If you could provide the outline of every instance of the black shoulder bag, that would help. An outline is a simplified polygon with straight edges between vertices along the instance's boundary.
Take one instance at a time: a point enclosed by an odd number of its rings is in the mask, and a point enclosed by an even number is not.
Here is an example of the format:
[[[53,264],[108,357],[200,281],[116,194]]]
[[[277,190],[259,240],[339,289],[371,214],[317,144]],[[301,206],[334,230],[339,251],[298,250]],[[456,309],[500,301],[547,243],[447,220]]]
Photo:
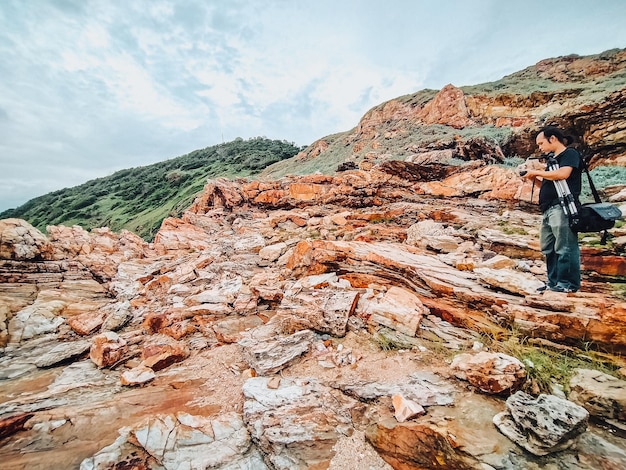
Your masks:
[[[593,182],[589,172],[586,160],[581,155],[581,168],[587,175],[590,188],[594,198],[595,203],[578,204],[577,212],[573,214],[569,214],[569,224],[572,231],[576,233],[597,232],[604,231],[601,240],[601,244],[606,244],[608,234],[607,230],[614,227],[616,220],[622,218],[622,213],[618,207],[610,203],[602,202]]]

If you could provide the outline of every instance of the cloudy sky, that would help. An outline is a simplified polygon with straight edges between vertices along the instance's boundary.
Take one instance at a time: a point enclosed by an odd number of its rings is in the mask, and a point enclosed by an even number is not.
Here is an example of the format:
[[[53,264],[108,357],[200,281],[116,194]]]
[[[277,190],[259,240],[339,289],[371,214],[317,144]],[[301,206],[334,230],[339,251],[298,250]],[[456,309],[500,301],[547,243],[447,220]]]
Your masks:
[[[325,135],[351,129],[369,108],[384,101],[425,88],[439,89],[449,83],[460,86],[495,80],[547,58],[574,53],[584,55],[626,46],[626,1],[530,0],[7,0],[0,0],[0,211],[23,204],[31,198],[127,168],[150,164],[239,137],[265,136],[305,145]]]

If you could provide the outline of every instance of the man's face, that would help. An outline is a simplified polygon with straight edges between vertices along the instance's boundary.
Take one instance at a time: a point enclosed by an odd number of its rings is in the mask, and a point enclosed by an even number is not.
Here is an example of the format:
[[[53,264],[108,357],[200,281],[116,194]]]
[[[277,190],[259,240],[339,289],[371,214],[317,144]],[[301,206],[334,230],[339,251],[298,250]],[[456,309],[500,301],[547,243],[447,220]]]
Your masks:
[[[553,146],[549,140],[544,136],[543,132],[539,134],[538,134],[536,139],[536,143],[542,153],[548,153],[554,150]]]

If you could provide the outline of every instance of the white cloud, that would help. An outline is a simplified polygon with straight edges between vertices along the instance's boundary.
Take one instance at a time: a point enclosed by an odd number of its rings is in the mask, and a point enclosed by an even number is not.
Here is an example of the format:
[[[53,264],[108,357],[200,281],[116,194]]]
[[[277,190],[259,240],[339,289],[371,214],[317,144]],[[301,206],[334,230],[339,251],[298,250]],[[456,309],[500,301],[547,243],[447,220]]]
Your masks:
[[[286,1],[212,0],[107,2],[91,1],[61,4],[62,9],[52,0],[29,1],[2,0],[0,8],[0,211],[49,190],[78,184],[77,178],[103,176],[114,169],[143,165],[168,158],[237,137],[267,136],[306,144],[325,135],[351,129],[369,108],[389,99],[425,88],[440,88],[448,83],[463,85],[498,79],[544,58],[571,53],[588,54],[626,45],[626,2],[605,0],[598,9],[581,0],[555,0],[547,7],[538,0],[524,2],[405,0]],[[45,170],[50,165],[59,170],[52,173]]]

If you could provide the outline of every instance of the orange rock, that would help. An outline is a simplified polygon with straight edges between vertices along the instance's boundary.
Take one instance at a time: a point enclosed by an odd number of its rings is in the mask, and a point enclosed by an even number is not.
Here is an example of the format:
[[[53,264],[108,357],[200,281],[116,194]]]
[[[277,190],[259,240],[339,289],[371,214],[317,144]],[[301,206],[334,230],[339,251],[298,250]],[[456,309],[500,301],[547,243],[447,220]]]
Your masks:
[[[269,190],[267,191],[261,192],[258,196],[254,198],[254,202],[261,205],[278,206],[280,202],[285,196],[285,192],[282,190]]]
[[[309,201],[318,198],[325,193],[324,186],[317,184],[292,183],[289,187],[289,196],[297,200],[302,201]]]
[[[483,351],[476,354],[466,353],[457,355],[452,362],[450,368],[454,370],[457,377],[470,383],[482,391],[491,394],[510,393],[519,389],[526,379],[526,372],[522,363],[517,359],[502,353],[498,353]]]
[[[586,271],[592,271],[605,276],[626,276],[626,256],[609,255],[603,254],[601,249],[599,249],[588,247],[581,247],[581,255],[582,269]]]
[[[164,328],[168,327],[173,321],[166,313],[158,312],[151,312],[146,315],[142,325],[151,333],[155,333],[160,332]]]
[[[32,413],[19,413],[8,417],[0,418],[0,439],[3,439],[16,433],[23,430],[27,421],[35,415]]]
[[[113,365],[122,359],[128,350],[126,341],[113,332],[106,332],[94,337],[93,340],[89,356],[92,361],[100,368],[108,367]]]
[[[202,228],[189,222],[174,218],[166,218],[162,223],[160,230],[158,231],[153,244],[154,248],[158,254],[164,254],[169,251],[178,250],[176,251],[204,250],[210,246],[207,234]]]
[[[462,90],[449,84],[439,91],[432,101],[428,102],[420,113],[419,116],[424,123],[429,124],[440,124],[447,125],[459,129],[475,124],[470,118],[468,109],[465,102],[465,97]]]
[[[179,340],[188,335],[192,334],[197,330],[193,323],[189,320],[183,320],[181,321],[175,322],[170,325],[159,330],[161,333],[171,337],[177,340]]]
[[[97,312],[88,312],[70,317],[67,321],[68,325],[78,334],[83,336],[91,334],[101,326],[104,321],[104,313],[95,311]]]
[[[288,218],[299,227],[303,227],[307,225],[307,221],[305,218],[295,215],[290,215]]]
[[[473,458],[461,451],[456,451],[450,439],[436,430],[435,425],[415,423],[399,423],[392,419],[385,419],[371,426],[366,431],[366,438],[386,462],[390,464],[394,469],[407,470],[418,468],[431,468],[465,470],[479,468],[479,463]]]
[[[142,365],[148,367],[154,371],[159,371],[177,362],[182,361],[188,357],[189,351],[185,345],[181,343],[177,343],[173,344],[164,344],[145,346],[142,352]]]
[[[411,400],[407,399],[400,394],[392,395],[392,403],[394,407],[395,412],[395,416],[398,422],[402,423],[415,417],[426,413],[423,407],[417,403]]]

